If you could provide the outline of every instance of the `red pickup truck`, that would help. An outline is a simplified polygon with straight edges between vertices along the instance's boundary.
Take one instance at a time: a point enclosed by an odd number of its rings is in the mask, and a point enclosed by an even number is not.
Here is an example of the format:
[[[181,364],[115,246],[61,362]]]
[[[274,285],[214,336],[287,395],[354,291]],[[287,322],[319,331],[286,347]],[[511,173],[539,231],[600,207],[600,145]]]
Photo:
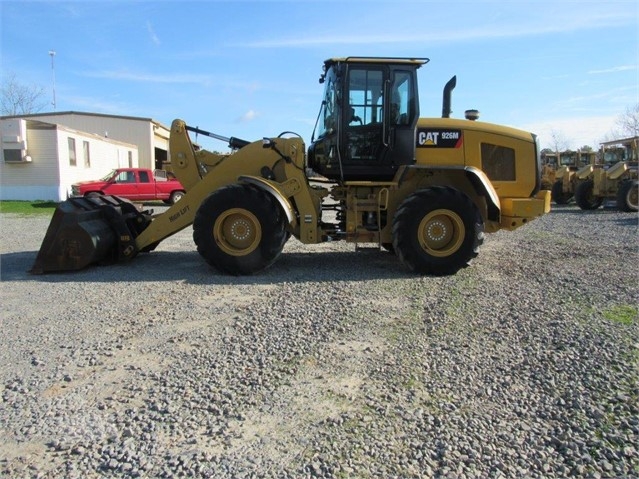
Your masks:
[[[161,170],[153,171],[149,169],[139,168],[119,168],[112,171],[99,180],[78,182],[72,185],[71,190],[72,196],[107,195],[119,196],[134,201],[144,201],[161,200],[168,204],[173,204],[180,200],[185,192],[184,188],[178,180],[168,178],[165,171]]]

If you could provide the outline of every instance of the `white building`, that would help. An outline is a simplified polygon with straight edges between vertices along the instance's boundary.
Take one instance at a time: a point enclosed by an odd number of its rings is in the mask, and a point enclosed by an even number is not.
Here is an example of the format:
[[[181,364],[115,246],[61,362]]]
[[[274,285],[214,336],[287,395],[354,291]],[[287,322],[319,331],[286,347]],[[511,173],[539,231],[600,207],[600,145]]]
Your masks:
[[[70,111],[60,112],[41,113],[1,118],[20,118],[28,120],[35,120],[64,126],[72,129],[131,144],[136,145],[139,156],[139,167],[153,169],[162,169],[162,164],[169,161],[168,152],[170,129],[155,120],[147,118]]]
[[[72,184],[79,181],[99,179],[116,167],[140,167],[138,149],[136,145],[60,125],[32,119],[31,115],[26,117],[5,117],[0,120],[0,200],[22,200],[31,201],[38,200],[61,201],[67,199]]]

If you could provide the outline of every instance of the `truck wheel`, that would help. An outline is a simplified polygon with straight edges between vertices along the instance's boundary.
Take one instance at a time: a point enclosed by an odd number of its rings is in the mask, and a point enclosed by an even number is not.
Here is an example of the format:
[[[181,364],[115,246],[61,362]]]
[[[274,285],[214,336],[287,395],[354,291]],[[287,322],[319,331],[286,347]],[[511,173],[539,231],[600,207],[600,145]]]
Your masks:
[[[477,255],[484,238],[484,227],[482,218],[476,206],[466,194],[449,187],[431,187],[417,192],[406,198],[399,207],[393,221],[393,247],[401,262],[412,271],[422,274],[443,275],[453,274],[470,263]]]
[[[620,185],[619,189],[618,189],[616,201],[618,209],[625,212],[635,212],[639,210],[639,181],[635,180],[624,180]]]
[[[249,185],[229,185],[216,191],[203,201],[196,214],[193,225],[193,237],[200,255],[212,266],[222,272],[237,275],[246,275],[256,273],[270,266],[279,256],[287,239],[285,216],[270,194]]]
[[[603,197],[594,196],[593,192],[594,184],[593,180],[587,180],[578,183],[575,188],[575,201],[582,210],[594,210],[600,207],[603,202]]]
[[[559,205],[564,205],[568,203],[572,197],[572,194],[563,192],[563,183],[560,179],[552,185],[551,193],[551,197],[554,202]]]
[[[170,198],[170,204],[172,205],[176,203],[180,200],[182,199],[186,192],[182,191],[175,191],[171,193]]]

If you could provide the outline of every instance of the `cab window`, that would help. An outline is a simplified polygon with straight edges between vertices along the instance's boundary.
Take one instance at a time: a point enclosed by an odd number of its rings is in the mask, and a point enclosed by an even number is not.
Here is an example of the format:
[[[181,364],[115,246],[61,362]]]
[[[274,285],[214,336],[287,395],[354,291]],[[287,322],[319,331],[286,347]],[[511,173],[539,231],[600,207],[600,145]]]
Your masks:
[[[391,89],[391,115],[390,120],[393,125],[408,125],[412,124],[415,109],[414,106],[414,97],[412,81],[413,75],[409,72],[399,71],[395,73]]]
[[[349,98],[350,118],[348,118],[347,125],[367,125],[379,123],[383,121],[382,111],[383,101],[383,71],[377,70],[350,68],[348,84],[349,90],[348,94]],[[347,116],[349,112],[347,109]]]
[[[314,137],[321,138],[334,132],[336,128],[336,124],[337,120],[336,115],[336,85],[334,77],[330,76],[326,81],[324,96]]]

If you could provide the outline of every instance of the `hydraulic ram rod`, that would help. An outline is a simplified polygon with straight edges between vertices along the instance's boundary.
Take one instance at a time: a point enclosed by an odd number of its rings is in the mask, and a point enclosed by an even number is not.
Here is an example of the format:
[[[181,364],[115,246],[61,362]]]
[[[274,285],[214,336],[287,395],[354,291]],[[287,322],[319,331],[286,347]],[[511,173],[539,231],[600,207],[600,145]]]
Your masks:
[[[229,147],[235,149],[239,149],[251,143],[245,140],[240,139],[233,137],[226,137],[197,128],[186,125],[186,130],[193,132],[197,134],[201,134],[221,141],[228,142]]]

